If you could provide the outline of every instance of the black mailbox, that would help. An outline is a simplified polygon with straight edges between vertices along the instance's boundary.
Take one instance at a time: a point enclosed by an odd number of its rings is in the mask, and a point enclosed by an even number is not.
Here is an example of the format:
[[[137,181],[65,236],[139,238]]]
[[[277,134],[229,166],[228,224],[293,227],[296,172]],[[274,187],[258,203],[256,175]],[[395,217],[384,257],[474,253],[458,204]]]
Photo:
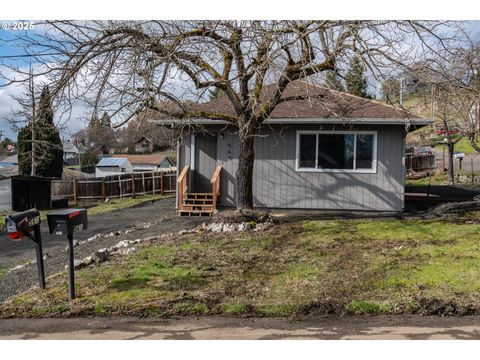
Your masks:
[[[60,235],[73,236],[73,234],[87,229],[88,225],[87,213],[86,209],[69,209],[47,214],[48,224],[50,233],[56,235]]]
[[[5,224],[6,222],[6,229],[8,233],[10,238],[14,240],[19,240],[29,235],[32,231],[33,227],[40,224],[40,212],[36,209],[31,209],[26,211],[12,215],[6,217]]]
[[[68,258],[69,280],[69,299],[71,300],[75,298],[74,271],[73,234],[87,229],[88,226],[87,209],[67,209],[65,210],[59,211],[47,214],[47,217],[50,233],[56,235],[66,235],[68,242]]]
[[[7,216],[5,220],[6,228],[10,238],[13,240],[21,240],[26,237],[30,238],[35,244],[36,248],[37,268],[40,288],[45,289],[45,276],[43,260],[43,253],[40,226],[41,219],[39,211],[36,209],[31,209],[26,211],[12,215]]]

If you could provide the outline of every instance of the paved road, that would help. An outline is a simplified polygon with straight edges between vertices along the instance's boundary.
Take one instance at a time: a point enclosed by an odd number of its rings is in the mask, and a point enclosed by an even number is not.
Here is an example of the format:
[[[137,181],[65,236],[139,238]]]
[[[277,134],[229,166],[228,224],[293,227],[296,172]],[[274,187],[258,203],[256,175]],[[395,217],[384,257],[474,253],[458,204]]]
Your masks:
[[[471,155],[466,155],[462,161],[462,170],[467,171],[471,171],[472,161],[473,158],[473,168],[475,172],[480,171],[480,154],[475,153],[469,154]],[[439,149],[435,149],[436,159],[436,163],[438,168],[442,168],[442,165],[444,165],[444,168],[448,168],[448,154],[445,149],[445,160],[444,158],[445,163],[443,163],[443,152]],[[454,169],[458,171],[460,162],[454,158]]]
[[[227,318],[217,317],[185,318],[173,320],[127,318],[44,319],[18,319],[0,320],[0,339],[411,339],[480,339],[480,322],[478,317],[459,317],[381,316],[377,317],[323,317],[301,321],[273,318]]]

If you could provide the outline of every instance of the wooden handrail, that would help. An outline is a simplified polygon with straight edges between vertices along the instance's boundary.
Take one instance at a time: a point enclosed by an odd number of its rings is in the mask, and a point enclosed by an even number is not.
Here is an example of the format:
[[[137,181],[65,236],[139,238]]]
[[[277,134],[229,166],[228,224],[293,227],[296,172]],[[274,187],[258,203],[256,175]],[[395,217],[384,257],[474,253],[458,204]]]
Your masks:
[[[184,196],[188,189],[188,180],[189,166],[185,165],[177,180],[178,186],[177,184],[178,194],[178,203],[177,207],[179,211],[183,209],[183,200]]]
[[[213,204],[213,208],[216,209],[217,201],[217,199],[220,194],[220,176],[222,168],[222,166],[218,165],[220,166],[217,166],[213,174],[211,181],[212,186]]]

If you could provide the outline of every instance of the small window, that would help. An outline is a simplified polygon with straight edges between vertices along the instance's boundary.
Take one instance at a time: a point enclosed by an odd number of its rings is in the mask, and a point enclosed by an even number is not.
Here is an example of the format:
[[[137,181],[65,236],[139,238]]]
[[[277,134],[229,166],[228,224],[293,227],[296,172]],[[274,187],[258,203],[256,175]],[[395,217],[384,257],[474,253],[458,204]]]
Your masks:
[[[319,132],[307,131],[298,133],[297,160],[297,170],[302,171],[335,172],[353,172],[357,171],[362,172],[376,172],[376,133],[372,132]]]

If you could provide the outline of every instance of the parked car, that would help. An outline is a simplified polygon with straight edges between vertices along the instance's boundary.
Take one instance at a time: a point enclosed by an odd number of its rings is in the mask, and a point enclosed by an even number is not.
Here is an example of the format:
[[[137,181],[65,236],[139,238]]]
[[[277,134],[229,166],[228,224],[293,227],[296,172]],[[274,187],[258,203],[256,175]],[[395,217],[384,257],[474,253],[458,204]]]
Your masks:
[[[436,135],[440,136],[441,135],[445,135],[447,134],[447,130],[443,127],[436,130]],[[450,129],[449,132],[450,135],[454,135],[459,133],[459,130],[454,128],[455,129]]]
[[[434,150],[433,148],[428,146],[423,146],[425,147],[420,147],[415,149],[414,151],[414,155],[417,156],[427,156],[432,155],[434,154]]]

